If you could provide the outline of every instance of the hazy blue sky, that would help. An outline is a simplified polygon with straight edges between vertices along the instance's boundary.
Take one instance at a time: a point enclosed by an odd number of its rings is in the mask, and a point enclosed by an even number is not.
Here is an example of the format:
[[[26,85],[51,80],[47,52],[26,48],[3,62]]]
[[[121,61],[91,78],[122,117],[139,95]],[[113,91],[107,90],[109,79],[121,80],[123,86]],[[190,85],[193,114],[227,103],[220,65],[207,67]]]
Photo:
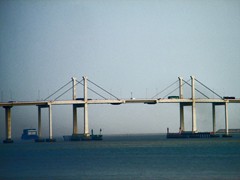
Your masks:
[[[28,0],[8,1],[0,0],[0,81],[1,101],[18,100],[30,100],[43,99],[70,80],[73,76],[81,80],[82,76],[86,75],[93,81],[107,89],[120,98],[130,98],[132,91],[135,98],[150,98],[176,80],[179,75],[188,80],[190,75],[194,75],[200,80],[223,96],[233,96],[240,97],[240,0],[170,0],[120,0],[63,1],[52,0],[34,1]],[[138,104],[117,106],[105,105],[93,105],[89,107],[90,128],[97,129],[102,128],[104,133],[152,133],[165,132],[168,126],[171,130],[177,131],[179,127],[179,113],[178,104],[159,104],[152,106]],[[37,107],[13,107],[12,112],[12,119],[13,136],[20,136],[23,128],[33,127],[37,128]],[[53,135],[72,134],[72,113],[71,106],[53,106]],[[211,105],[197,105],[198,130],[211,130]],[[229,105],[230,128],[240,128],[240,105]],[[224,114],[223,107],[217,107],[217,128],[224,128]],[[4,109],[0,108],[0,138],[5,137]],[[190,107],[185,107],[187,130],[191,129],[191,120]],[[43,115],[44,136],[48,135],[48,127],[47,110],[44,110]],[[82,131],[82,110],[79,109],[79,131]],[[78,85],[78,97],[82,96],[82,87]],[[89,92],[90,98],[98,98]],[[64,98],[71,98],[70,93]]]

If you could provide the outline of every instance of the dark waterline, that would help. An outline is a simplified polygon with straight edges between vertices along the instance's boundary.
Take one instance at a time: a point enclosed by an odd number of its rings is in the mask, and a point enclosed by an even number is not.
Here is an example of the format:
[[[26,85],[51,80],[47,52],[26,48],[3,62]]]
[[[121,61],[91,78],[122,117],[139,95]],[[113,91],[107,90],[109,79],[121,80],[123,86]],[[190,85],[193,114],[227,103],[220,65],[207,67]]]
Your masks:
[[[8,180],[23,179],[37,179],[41,180],[50,179],[59,179],[57,180],[68,179],[72,180],[81,179],[236,179],[240,179],[240,138],[236,137],[228,139],[223,138],[209,139],[166,139],[165,136],[157,135],[126,135],[116,136],[105,136],[103,141],[87,142],[70,142],[58,141],[54,143],[40,143],[16,141],[14,144],[0,144],[0,179]]]

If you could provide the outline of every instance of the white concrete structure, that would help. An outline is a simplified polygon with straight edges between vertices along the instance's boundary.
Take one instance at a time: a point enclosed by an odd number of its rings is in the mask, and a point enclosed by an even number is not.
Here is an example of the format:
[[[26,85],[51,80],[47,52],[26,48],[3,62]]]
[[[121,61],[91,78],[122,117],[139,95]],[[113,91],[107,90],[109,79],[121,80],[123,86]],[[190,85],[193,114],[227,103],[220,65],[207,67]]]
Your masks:
[[[49,112],[49,140],[50,142],[53,138],[52,124],[52,106],[50,103],[48,108]]]
[[[228,135],[229,134],[228,123],[228,102],[226,102],[225,105],[225,134]]]
[[[217,133],[216,132],[216,110],[215,105],[216,104],[212,103],[212,113],[213,127],[213,134]]]
[[[73,93],[72,100],[66,100],[44,101],[18,101],[4,102],[0,102],[0,106],[2,106],[5,110],[5,122],[6,140],[3,142],[12,142],[11,131],[11,108],[18,106],[30,106],[34,105],[38,106],[38,135],[40,139],[42,135],[41,132],[41,108],[48,108],[49,126],[49,141],[53,140],[52,121],[52,105],[73,105],[73,135],[78,134],[77,123],[77,107],[84,107],[84,135],[89,136],[88,111],[88,105],[95,104],[110,104],[117,105],[129,103],[143,103],[147,104],[168,103],[180,103],[180,129],[184,132],[184,106],[192,106],[192,132],[197,132],[196,119],[196,103],[212,103],[213,134],[216,132],[216,114],[215,106],[220,105],[225,105],[225,132],[227,136],[229,132],[228,129],[228,103],[240,103],[240,99],[200,99],[195,97],[195,80],[194,76],[191,76],[191,98],[183,98],[183,79],[179,76],[179,99],[120,99],[96,99],[94,100],[88,99],[88,94],[87,77],[85,76],[83,77],[84,85],[83,84],[84,92],[84,98],[78,100],[76,93],[76,78],[72,78]]]
[[[196,116],[196,108],[195,93],[195,77],[193,76],[191,76],[191,80],[192,92],[191,90],[192,98],[192,132],[197,132]]]
[[[87,78],[85,75],[83,78],[84,84],[84,88],[83,86],[84,90],[84,135],[89,136],[90,134],[89,135],[89,130],[88,115],[88,95],[87,91],[88,93],[87,88],[88,90],[87,83]]]
[[[53,132],[52,128],[53,130],[52,123],[52,104],[49,103],[45,105],[38,105],[38,139],[35,141],[40,142],[45,141],[42,138],[42,118],[41,114],[42,112],[42,108],[48,108],[48,112],[49,128],[49,136],[48,141],[52,142],[53,140],[54,142],[53,136]]]
[[[76,135],[78,132],[77,117],[77,106],[73,104],[73,135]],[[77,98],[76,91],[76,78],[72,77],[72,83],[73,95],[72,97],[74,98],[72,98],[74,102]]]
[[[42,130],[41,122],[41,118],[42,120],[41,115],[41,108],[42,107],[38,106],[38,137],[39,139],[43,136],[42,135],[41,131],[42,133],[41,128]]]
[[[183,103],[179,103],[180,107],[180,131],[185,131],[184,122],[184,105]],[[179,79],[179,99],[183,99],[183,78],[181,77],[177,78]]]

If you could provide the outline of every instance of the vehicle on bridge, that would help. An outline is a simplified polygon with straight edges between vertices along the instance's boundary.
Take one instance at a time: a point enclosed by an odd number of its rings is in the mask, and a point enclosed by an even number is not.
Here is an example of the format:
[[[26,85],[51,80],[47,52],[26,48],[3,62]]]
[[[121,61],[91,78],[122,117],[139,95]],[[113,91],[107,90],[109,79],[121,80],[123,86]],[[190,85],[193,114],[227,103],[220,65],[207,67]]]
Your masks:
[[[168,96],[168,99],[179,99],[179,96]]]
[[[235,99],[235,97],[231,96],[224,96],[223,99]]]

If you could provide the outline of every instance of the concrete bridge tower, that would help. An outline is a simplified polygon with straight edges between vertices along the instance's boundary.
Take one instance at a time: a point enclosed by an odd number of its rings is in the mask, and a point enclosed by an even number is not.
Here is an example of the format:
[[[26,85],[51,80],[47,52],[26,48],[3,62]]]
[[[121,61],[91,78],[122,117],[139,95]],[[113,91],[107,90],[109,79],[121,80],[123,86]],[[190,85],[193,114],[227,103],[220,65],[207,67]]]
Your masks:
[[[73,135],[76,135],[78,133],[77,118],[77,106],[73,104]],[[73,96],[72,97],[73,100],[76,100],[77,97],[76,92],[76,78],[72,77]]]
[[[180,103],[180,131],[184,131],[185,130],[184,123],[184,103]],[[185,98],[183,96],[183,79],[182,77],[178,77],[179,81],[179,98],[181,99]]]
[[[87,77],[85,76],[83,76],[84,86],[84,134],[85,136],[89,136],[90,134],[89,135],[89,130],[88,115],[88,93],[87,89],[88,91],[87,82]]]
[[[195,78],[194,76],[190,76],[191,78],[191,84],[192,88],[191,93],[192,91],[191,95],[192,93],[192,132],[197,132],[196,117],[196,106],[195,91]]]

